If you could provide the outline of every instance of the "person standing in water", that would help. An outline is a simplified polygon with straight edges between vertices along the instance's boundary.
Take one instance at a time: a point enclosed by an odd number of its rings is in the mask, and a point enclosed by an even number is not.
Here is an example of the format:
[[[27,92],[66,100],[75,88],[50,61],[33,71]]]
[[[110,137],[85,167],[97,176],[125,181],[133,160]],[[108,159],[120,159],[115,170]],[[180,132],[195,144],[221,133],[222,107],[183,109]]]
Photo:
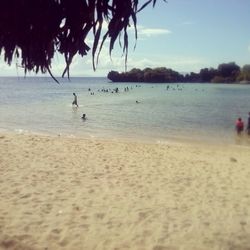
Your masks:
[[[248,114],[247,126],[246,131],[247,129],[247,134],[250,135],[250,111]]]
[[[236,122],[235,127],[236,130],[238,135],[242,134],[241,133],[244,129],[244,123],[241,118],[242,117],[239,117]]]
[[[78,107],[77,98],[76,94],[74,93],[73,92],[74,99],[72,103],[72,105],[74,105]]]

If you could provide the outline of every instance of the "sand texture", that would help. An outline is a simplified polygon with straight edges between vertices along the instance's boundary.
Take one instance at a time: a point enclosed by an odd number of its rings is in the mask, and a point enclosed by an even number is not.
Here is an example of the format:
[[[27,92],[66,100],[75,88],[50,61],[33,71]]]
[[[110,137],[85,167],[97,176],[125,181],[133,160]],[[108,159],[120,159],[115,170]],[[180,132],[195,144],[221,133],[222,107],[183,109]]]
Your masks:
[[[83,249],[137,249],[168,250],[232,249],[241,250],[250,249],[250,148],[242,146],[200,145],[174,143],[162,144],[92,140],[85,139],[1,133],[0,138],[0,249],[49,249],[53,250],[60,249],[78,250]]]

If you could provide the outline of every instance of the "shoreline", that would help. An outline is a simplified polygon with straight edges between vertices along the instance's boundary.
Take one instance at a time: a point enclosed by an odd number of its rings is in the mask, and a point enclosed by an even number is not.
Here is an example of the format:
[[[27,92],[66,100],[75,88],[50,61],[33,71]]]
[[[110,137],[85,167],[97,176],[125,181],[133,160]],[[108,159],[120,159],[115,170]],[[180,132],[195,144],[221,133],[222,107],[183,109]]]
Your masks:
[[[4,128],[0,128],[0,134],[19,135],[27,135],[51,137],[58,138],[56,137],[68,138],[72,138],[86,140],[95,140],[106,141],[119,142],[117,141],[124,142],[138,143],[161,144],[184,144],[197,145],[226,146],[239,146],[250,147],[250,137],[244,132],[239,137],[236,133],[232,132],[230,139],[220,138],[212,138],[208,136],[206,137],[197,134],[189,135],[170,135],[163,138],[154,138],[151,136],[130,136],[118,135],[98,133],[94,136],[88,133],[80,133],[82,134],[77,133],[75,134],[67,132],[62,133],[35,131],[28,130],[22,129],[16,129],[12,130]]]
[[[194,144],[169,142],[163,144],[123,141],[44,136],[44,135],[4,133],[0,132],[0,139],[0,249],[83,249],[169,249],[249,249],[250,219],[250,191],[249,147],[234,145],[225,146],[206,144]]]

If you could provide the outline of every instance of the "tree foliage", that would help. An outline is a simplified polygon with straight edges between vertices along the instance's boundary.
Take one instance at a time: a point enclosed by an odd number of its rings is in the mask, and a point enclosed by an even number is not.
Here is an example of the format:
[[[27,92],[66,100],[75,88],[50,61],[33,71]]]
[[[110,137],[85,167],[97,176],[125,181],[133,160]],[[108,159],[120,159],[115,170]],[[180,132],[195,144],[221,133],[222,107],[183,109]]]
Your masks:
[[[219,65],[217,69],[211,68],[205,68],[201,69],[199,73],[190,72],[189,74],[183,75],[178,72],[168,68],[162,67],[152,69],[150,68],[146,68],[143,70],[137,69],[133,69],[129,72],[119,73],[115,71],[109,72],[108,77],[111,80],[115,82],[151,82],[164,83],[185,82],[210,83],[208,82],[219,83],[231,83],[243,80],[250,80],[250,65],[246,65],[241,68],[233,62],[225,63]]]
[[[123,35],[123,51],[125,54],[125,60],[127,60],[128,40],[127,28],[132,24],[135,29],[135,36],[137,39],[137,13],[146,7],[149,3],[156,4],[156,0],[147,0],[141,7],[138,0],[6,0],[1,1],[0,16],[0,53],[3,53],[5,62],[11,64],[14,58],[21,58],[21,64],[25,71],[32,71],[44,73],[48,71],[50,74],[51,62],[56,51],[64,55],[66,66],[62,75],[69,74],[69,68],[73,58],[77,54],[84,56],[88,53],[91,47],[87,44],[86,39],[90,32],[93,32],[94,40],[92,47],[92,54],[93,68],[95,69],[98,60],[98,56],[106,39],[110,38],[109,47],[110,55],[117,39]],[[102,35],[104,22],[108,22],[108,30]]]
[[[240,68],[239,66],[234,63],[236,62],[231,62],[229,63],[224,63],[219,65],[218,68],[218,76],[223,77],[225,80],[225,82],[234,82],[239,74],[240,72]]]
[[[145,68],[144,70],[136,69],[132,69],[131,71],[127,72],[119,73],[115,71],[113,71],[109,72],[108,77],[111,80],[115,82],[156,82],[160,83],[169,82],[179,82],[183,81],[183,76],[177,72],[172,70],[173,69],[168,69],[164,67],[159,67],[161,68],[150,69],[152,68]]]
[[[237,78],[238,81],[250,81],[250,65],[248,64],[247,64],[243,66],[241,71],[238,77]]]

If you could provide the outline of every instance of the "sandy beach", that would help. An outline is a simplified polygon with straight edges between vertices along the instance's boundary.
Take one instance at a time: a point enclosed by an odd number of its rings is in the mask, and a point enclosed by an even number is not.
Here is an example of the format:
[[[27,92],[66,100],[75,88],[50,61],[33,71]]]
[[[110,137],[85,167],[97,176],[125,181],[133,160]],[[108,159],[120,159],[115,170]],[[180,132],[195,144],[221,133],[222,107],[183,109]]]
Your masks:
[[[154,250],[195,249],[250,249],[250,160],[249,147],[233,145],[228,146],[182,143],[172,143],[158,144],[126,141],[122,142],[53,136],[0,133],[0,249],[73,249],[150,249]]]

